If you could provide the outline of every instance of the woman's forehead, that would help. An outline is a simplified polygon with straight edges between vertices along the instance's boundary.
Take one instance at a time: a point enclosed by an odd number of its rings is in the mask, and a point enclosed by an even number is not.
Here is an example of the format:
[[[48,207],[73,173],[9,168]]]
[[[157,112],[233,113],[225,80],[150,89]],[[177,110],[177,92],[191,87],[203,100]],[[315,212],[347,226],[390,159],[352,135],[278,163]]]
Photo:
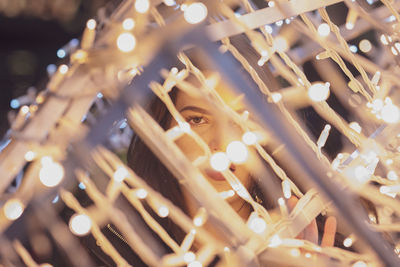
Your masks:
[[[220,83],[214,88],[218,94],[225,103],[234,110],[240,110],[244,109],[244,95],[235,94],[229,86],[222,82],[218,82]],[[180,110],[186,106],[195,106],[200,107],[204,109],[210,109],[210,104],[204,98],[191,96],[179,89],[176,99],[175,104],[178,110]]]

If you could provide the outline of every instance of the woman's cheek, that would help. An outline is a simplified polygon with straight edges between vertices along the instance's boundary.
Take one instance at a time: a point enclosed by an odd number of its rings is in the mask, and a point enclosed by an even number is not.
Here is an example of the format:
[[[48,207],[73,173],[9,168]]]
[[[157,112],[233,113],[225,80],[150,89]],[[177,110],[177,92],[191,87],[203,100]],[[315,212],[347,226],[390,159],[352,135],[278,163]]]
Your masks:
[[[176,144],[186,156],[190,161],[194,161],[196,159],[200,156],[204,155],[204,153],[201,148],[192,138],[185,135],[175,141]]]

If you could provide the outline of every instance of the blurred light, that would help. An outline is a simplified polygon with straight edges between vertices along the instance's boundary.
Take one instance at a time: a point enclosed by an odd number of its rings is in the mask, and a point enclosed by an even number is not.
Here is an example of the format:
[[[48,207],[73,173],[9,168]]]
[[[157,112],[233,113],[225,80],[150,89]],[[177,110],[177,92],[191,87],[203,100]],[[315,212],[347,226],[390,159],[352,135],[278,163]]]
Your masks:
[[[286,51],[289,47],[287,40],[283,37],[282,36],[278,36],[275,38],[274,47],[277,51],[282,52]]]
[[[353,242],[353,239],[351,237],[347,237],[343,242],[343,245],[348,248],[352,246]]]
[[[71,39],[69,43],[70,46],[74,48],[78,46],[79,44],[79,40],[76,38],[72,39]]]
[[[160,206],[158,210],[158,215],[163,218],[167,217],[169,214],[169,209],[165,206]]]
[[[232,162],[237,163],[242,163],[246,161],[248,157],[248,150],[245,144],[240,141],[232,141],[227,147],[226,152],[228,157]]]
[[[213,154],[210,159],[210,164],[213,169],[217,171],[223,171],[227,169],[228,169],[230,163],[228,158],[226,154],[223,152],[216,152],[218,153]]]
[[[284,22],[282,21],[284,20],[281,20],[274,23],[279,27],[282,26]]]
[[[382,34],[380,37],[380,41],[383,43],[381,44],[388,45],[388,41],[385,35],[386,34]]]
[[[103,99],[103,95],[100,91],[97,95],[97,97],[101,99],[102,97]]]
[[[122,24],[122,25],[124,29],[130,31],[128,30],[132,30],[134,28],[135,24],[134,20],[132,18],[128,18],[124,20]]]
[[[268,243],[268,247],[276,247],[282,244],[282,241],[280,237],[278,236],[280,235],[275,234],[270,240],[269,245]]]
[[[272,93],[271,96],[273,102],[275,103],[279,102],[282,98],[282,95],[279,93]]]
[[[353,45],[350,45],[349,48],[352,53],[357,53],[358,51],[358,50],[357,46]]]
[[[183,257],[184,261],[187,263],[193,262],[196,258],[196,256],[193,252],[189,251],[190,252],[186,252]]]
[[[252,132],[248,132],[250,131],[246,132],[245,132],[242,137],[242,141],[247,145],[252,145],[256,144],[257,140],[257,135]]]
[[[118,167],[116,171],[114,173],[113,177],[116,182],[121,182],[129,175],[127,170],[125,169],[127,168],[122,167]]]
[[[358,122],[351,122],[349,125],[349,127],[358,133],[361,133],[362,129]]]
[[[133,50],[135,48],[136,44],[136,38],[130,33],[121,33],[117,39],[117,45],[119,49],[123,52],[129,52]]]
[[[391,51],[393,55],[397,56],[398,55],[398,51],[394,48],[396,47],[391,47]]]
[[[67,73],[69,68],[68,67],[67,65],[63,64],[59,66],[59,72],[62,74],[66,74]]]
[[[389,180],[396,181],[398,180],[398,177],[396,173],[392,170],[387,173],[387,177]]]
[[[351,30],[354,29],[354,23],[350,22],[347,22],[345,25],[345,26],[347,30]]]
[[[177,3],[173,0],[163,0],[164,4],[167,6],[173,6]]]
[[[330,91],[329,86],[330,88],[330,83],[325,83],[325,84],[318,82],[319,83],[315,83],[309,87],[308,91],[308,95],[312,101],[319,102],[324,101],[329,97]]]
[[[85,190],[86,188],[85,184],[81,182],[78,184],[78,186],[81,190]]]
[[[97,23],[96,22],[94,19],[89,19],[86,24],[87,28],[88,28],[92,30],[94,30],[96,26]]]
[[[351,266],[353,267],[368,267],[366,263],[362,261],[358,261]]]
[[[311,253],[307,253],[309,252],[305,253],[305,257],[307,258],[311,258],[312,254],[311,256]]]
[[[269,1],[268,4],[269,7],[274,7],[275,6],[275,2],[273,1]]]
[[[83,214],[74,214],[71,218],[69,222],[69,227],[72,233],[78,236],[82,236],[88,234],[92,226],[92,222],[90,218],[87,215]]]
[[[138,189],[136,192],[136,196],[140,199],[144,199],[146,198],[148,194],[146,190],[142,188]]]
[[[395,123],[399,121],[400,117],[400,112],[398,107],[392,104],[386,104],[382,109],[380,114],[383,120],[388,123]]]
[[[57,203],[59,199],[59,195],[56,195],[52,201],[53,204]]]
[[[269,25],[265,25],[264,27],[267,33],[272,34],[273,32],[273,28]]]
[[[149,0],[136,0],[135,3],[135,8],[137,12],[141,13],[145,13],[149,10],[150,6],[150,4]]]
[[[189,5],[184,11],[184,17],[187,22],[191,24],[195,24],[199,23],[204,20],[207,16],[208,12],[207,8],[203,3],[197,2]]]
[[[22,202],[20,200],[16,199],[9,199],[5,204],[3,207],[4,211],[5,217],[10,220],[15,220],[19,218],[22,214],[24,210],[24,206]]]
[[[20,104],[19,100],[17,99],[12,99],[10,103],[11,108],[15,109],[19,108]]]
[[[323,23],[318,26],[318,32],[320,36],[325,37],[329,35],[331,31],[330,32],[330,27],[327,23]]]
[[[59,49],[57,52],[57,57],[62,58],[64,58],[66,55],[66,51],[63,49]]]
[[[40,170],[39,174],[39,178],[43,185],[44,185],[48,187],[53,187],[59,184],[60,183],[64,176],[64,171],[63,167],[60,163],[56,162],[55,161],[54,163],[50,157],[42,157],[41,161],[42,163],[42,167]]]
[[[256,217],[252,219],[251,219],[249,223],[249,228],[254,232],[258,234],[260,234],[264,232],[267,226],[265,221],[262,218]]]
[[[360,41],[359,46],[360,50],[365,53],[367,53],[371,51],[372,47],[372,45],[370,41],[366,39],[364,39]]]
[[[27,105],[23,105],[25,106],[22,106],[20,110],[23,115],[27,115],[25,114],[29,113],[29,107]]]
[[[31,162],[35,157],[36,155],[37,154],[32,151],[27,151],[24,156],[25,160],[29,162]]]
[[[299,249],[298,248],[294,248],[290,250],[290,254],[294,257],[299,257],[301,253]]]
[[[202,264],[198,261],[193,261],[186,266],[188,267],[202,267]]]
[[[46,69],[49,76],[53,75],[56,71],[57,69],[56,65],[54,64],[49,64]]]

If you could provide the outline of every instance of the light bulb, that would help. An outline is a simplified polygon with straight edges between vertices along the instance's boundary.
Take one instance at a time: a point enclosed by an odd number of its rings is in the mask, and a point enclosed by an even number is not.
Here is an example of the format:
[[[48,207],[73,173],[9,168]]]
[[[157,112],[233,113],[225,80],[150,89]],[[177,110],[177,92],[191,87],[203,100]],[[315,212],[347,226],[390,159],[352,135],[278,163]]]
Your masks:
[[[279,93],[272,93],[271,96],[273,102],[275,103],[279,102],[282,98],[282,95]]]
[[[315,83],[309,87],[308,91],[308,95],[310,99],[316,102],[319,102],[324,101],[329,97],[330,91],[329,86],[330,88],[330,83],[323,83],[317,82],[319,83]]]
[[[247,145],[252,145],[256,144],[257,140],[257,137],[255,133],[251,132],[247,131],[249,132],[245,132],[242,137],[242,141]]]
[[[276,233],[270,240],[269,244],[267,245],[270,247],[277,247],[282,244],[282,240]]]
[[[343,242],[343,245],[348,248],[352,246],[353,242],[352,238],[351,237],[347,237]]]
[[[252,219],[251,220],[249,223],[249,228],[254,232],[258,234],[260,234],[264,232],[266,228],[266,222],[262,219],[258,217],[256,217]]]
[[[193,261],[186,266],[188,267],[202,267],[202,264],[198,261]]]
[[[195,260],[196,256],[193,252],[189,251],[190,252],[186,252],[183,257],[184,261],[187,263],[193,262]]]
[[[28,151],[26,152],[24,157],[26,161],[30,162],[31,161],[35,158],[36,154],[36,153],[32,151]]]
[[[69,222],[69,227],[72,233],[78,236],[82,236],[88,234],[92,226],[92,222],[90,218],[87,215],[83,214],[74,214],[71,218]]]
[[[380,41],[385,45],[388,45],[388,41],[385,35],[383,33],[380,37]]]
[[[167,217],[169,214],[169,209],[165,206],[160,206],[158,210],[158,215],[163,218]]]
[[[42,163],[42,167],[40,170],[39,174],[39,178],[42,184],[48,187],[52,187],[56,186],[60,183],[64,176],[64,170],[63,166],[59,163],[57,162],[53,162],[51,158],[49,157],[43,157],[41,161]]]
[[[286,51],[289,47],[288,41],[284,37],[280,36],[277,36],[275,39],[274,43],[274,47],[278,52],[282,52]]]
[[[389,180],[396,181],[398,180],[398,177],[396,173],[392,170],[387,173],[387,177]]]
[[[86,27],[92,30],[95,29],[97,23],[96,22],[94,19],[89,19],[87,22],[86,26],[88,26]]]
[[[351,122],[349,125],[349,127],[358,133],[361,133],[362,129],[360,125],[359,126],[358,122]]]
[[[113,177],[116,182],[121,182],[129,175],[127,170],[125,169],[127,168],[122,167],[118,167],[116,171],[114,173]]]
[[[367,264],[365,262],[361,261],[358,261],[351,266],[353,267],[367,267]]]
[[[136,38],[130,33],[121,33],[117,39],[117,46],[121,51],[126,53],[131,51],[135,48],[136,44]]]
[[[367,53],[371,51],[372,47],[372,45],[370,41],[366,39],[364,39],[360,41],[359,46],[360,50],[365,53]]]
[[[245,144],[240,141],[233,141],[228,145],[226,150],[228,158],[233,162],[239,164],[245,162],[248,158],[248,150]]]
[[[214,154],[213,154],[210,159],[210,164],[213,169],[217,171],[223,171],[229,168],[230,162],[227,156],[224,152],[218,152]]]
[[[131,18],[127,18],[123,21],[122,25],[124,29],[128,31],[133,29],[135,25],[135,23],[133,19]]]
[[[167,6],[173,6],[177,3],[173,0],[163,0],[164,4]]]
[[[149,10],[150,6],[150,4],[149,0],[136,0],[135,3],[135,8],[137,12],[141,13],[145,13]]]
[[[290,254],[294,257],[299,257],[301,253],[299,249],[298,248],[294,248],[290,250]]]
[[[67,73],[69,68],[68,67],[67,65],[63,64],[59,66],[59,72],[62,74],[66,74]]]
[[[327,23],[323,23],[318,26],[318,32],[320,36],[325,37],[329,35],[330,33],[330,27]]]
[[[5,204],[3,207],[4,211],[5,217],[10,220],[15,220],[19,218],[22,214],[24,210],[24,206],[22,202],[20,200],[16,199],[9,199]]]
[[[146,198],[148,194],[146,190],[142,188],[138,189],[136,192],[136,196],[140,199],[144,199]]]
[[[186,7],[184,11],[184,19],[190,24],[195,24],[199,23],[204,20],[207,16],[208,12],[207,8],[203,3],[197,2],[195,3],[193,3]]]

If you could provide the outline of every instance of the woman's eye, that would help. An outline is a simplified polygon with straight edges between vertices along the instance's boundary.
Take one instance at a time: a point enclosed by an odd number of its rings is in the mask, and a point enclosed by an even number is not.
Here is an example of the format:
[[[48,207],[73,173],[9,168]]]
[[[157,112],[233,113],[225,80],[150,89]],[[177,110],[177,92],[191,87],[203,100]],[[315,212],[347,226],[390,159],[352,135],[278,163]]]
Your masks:
[[[207,120],[202,116],[192,116],[187,118],[187,122],[191,124],[192,125],[201,125],[207,123]]]

